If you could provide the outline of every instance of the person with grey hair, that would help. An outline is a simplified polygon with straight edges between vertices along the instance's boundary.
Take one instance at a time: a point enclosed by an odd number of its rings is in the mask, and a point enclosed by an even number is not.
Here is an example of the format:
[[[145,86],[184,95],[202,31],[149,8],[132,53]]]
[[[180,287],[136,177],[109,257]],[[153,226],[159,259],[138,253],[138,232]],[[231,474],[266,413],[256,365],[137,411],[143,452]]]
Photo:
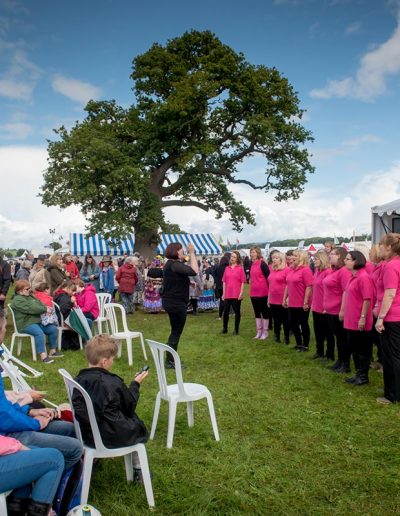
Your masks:
[[[134,257],[129,256],[125,259],[124,263],[118,270],[115,277],[116,280],[119,284],[119,291],[121,298],[121,302],[125,309],[127,314],[131,313],[133,314],[135,310],[135,306],[133,302],[133,295],[135,288],[135,286],[138,281],[137,269],[134,264]]]
[[[24,260],[22,263],[20,268],[16,274],[15,278],[17,281],[20,280],[29,280],[29,277],[31,272],[32,266],[32,262],[28,260]]]

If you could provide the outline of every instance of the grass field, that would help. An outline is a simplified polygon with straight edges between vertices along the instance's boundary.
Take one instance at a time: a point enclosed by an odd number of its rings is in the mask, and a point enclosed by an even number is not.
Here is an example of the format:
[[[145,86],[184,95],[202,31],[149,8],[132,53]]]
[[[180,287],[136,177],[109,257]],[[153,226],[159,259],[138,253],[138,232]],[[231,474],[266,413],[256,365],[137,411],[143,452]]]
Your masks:
[[[162,405],[155,440],[147,444],[156,505],[154,514],[217,515],[253,514],[258,515],[383,515],[400,514],[400,494],[399,409],[396,405],[380,407],[374,399],[382,393],[382,376],[372,370],[370,385],[354,388],[344,383],[342,375],[334,374],[312,358],[314,342],[310,353],[296,353],[291,347],[273,343],[271,337],[266,341],[254,341],[254,322],[250,303],[245,300],[240,335],[232,337],[233,320],[228,335],[219,335],[221,324],[214,313],[189,316],[179,348],[181,357],[188,366],[184,373],[184,380],[207,384],[213,395],[221,441],[215,443],[205,400],[195,403],[195,426],[188,429],[185,405],[178,406],[173,449],[166,450],[167,404]],[[126,483],[122,459],[101,460],[94,468],[89,502],[100,510],[104,516],[130,516],[149,513],[143,488]],[[84,353],[66,352],[65,357],[49,365],[36,365],[46,373],[34,382],[37,388],[49,391],[48,398],[59,403],[67,399],[57,368],[64,367],[74,375],[85,365]],[[130,328],[142,331],[147,338],[165,342],[169,327],[166,314],[150,315],[139,312],[128,318]],[[158,389],[155,368],[151,367],[148,380],[142,387],[138,413],[150,429],[156,393]],[[120,360],[115,361],[114,371],[128,382],[144,362],[140,347],[135,345],[133,369],[127,366],[126,347]],[[26,340],[22,358],[32,364],[29,348]],[[8,345],[11,331],[9,326],[6,339]]]

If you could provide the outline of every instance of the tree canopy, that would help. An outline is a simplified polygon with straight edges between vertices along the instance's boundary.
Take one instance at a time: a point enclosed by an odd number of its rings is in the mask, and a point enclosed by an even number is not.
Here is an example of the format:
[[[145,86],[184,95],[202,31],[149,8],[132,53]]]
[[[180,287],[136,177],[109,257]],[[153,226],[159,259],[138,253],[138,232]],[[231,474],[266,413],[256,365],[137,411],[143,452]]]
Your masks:
[[[121,237],[134,229],[138,246],[142,252],[149,252],[156,245],[158,229],[166,224],[162,209],[169,206],[191,206],[212,211],[217,219],[227,212],[235,230],[240,231],[245,223],[255,224],[254,215],[229,189],[231,184],[244,184],[253,189],[275,192],[276,200],[296,199],[302,193],[308,174],[313,172],[306,145],[313,137],[301,124],[302,110],[296,93],[288,81],[276,69],[251,64],[210,32],[191,31],[162,45],[155,43],[148,51],[134,58],[131,77],[134,83],[135,102],[128,108],[119,107],[115,101],[90,101],[85,108],[87,116],[70,130],[63,127],[56,130],[57,140],[48,142],[48,168],[44,175],[42,202],[46,205],[56,205],[64,208],[73,204],[80,206],[88,221],[88,232],[100,232],[107,236]],[[262,157],[265,163],[265,174],[259,184],[255,183],[240,170],[242,162],[249,157]]]

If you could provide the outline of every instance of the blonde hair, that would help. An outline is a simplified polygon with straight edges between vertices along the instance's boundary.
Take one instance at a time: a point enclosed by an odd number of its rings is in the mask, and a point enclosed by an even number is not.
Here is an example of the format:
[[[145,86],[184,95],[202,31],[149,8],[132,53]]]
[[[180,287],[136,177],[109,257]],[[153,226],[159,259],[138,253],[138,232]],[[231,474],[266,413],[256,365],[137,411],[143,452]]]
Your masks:
[[[368,262],[369,258],[369,248],[365,243],[359,242],[355,242],[354,245],[354,250],[356,250],[362,253]]]
[[[378,244],[383,245],[390,246],[393,253],[394,254],[400,255],[400,234],[396,233],[389,233],[385,235],[384,235]]]
[[[379,250],[379,245],[377,244],[373,244],[371,247],[370,251],[369,256],[370,261],[375,264],[379,263],[384,260],[383,259],[380,255]]]
[[[278,251],[275,250],[274,253],[280,260],[280,264],[276,267],[274,263],[273,261],[272,263],[272,269],[275,270],[283,270],[286,266],[286,256],[282,253]]]
[[[294,256],[299,258],[299,265],[303,265],[304,266],[309,264],[309,257],[307,252],[300,250],[295,250],[293,253]]]
[[[57,254],[53,254],[50,258],[49,260],[50,266],[54,267],[58,267],[57,261],[60,259],[62,260],[63,259],[61,255]]]
[[[107,335],[97,335],[88,341],[85,348],[86,356],[89,364],[93,366],[97,365],[103,358],[107,358],[115,357],[118,352],[118,345],[114,339]]]
[[[320,250],[315,253],[314,259],[319,259],[321,264],[319,268],[317,269],[321,270],[324,270],[330,268],[329,256],[328,255],[325,250]]]
[[[257,255],[257,259],[263,258],[262,257],[262,253],[260,247],[256,246],[254,246],[250,248],[250,252],[254,250],[255,252],[256,250]]]

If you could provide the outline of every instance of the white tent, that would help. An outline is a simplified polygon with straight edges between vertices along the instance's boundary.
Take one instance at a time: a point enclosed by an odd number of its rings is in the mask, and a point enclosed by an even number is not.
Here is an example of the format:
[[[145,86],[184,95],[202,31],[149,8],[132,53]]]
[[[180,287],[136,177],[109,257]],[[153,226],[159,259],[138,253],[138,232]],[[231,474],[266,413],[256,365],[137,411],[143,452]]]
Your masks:
[[[371,207],[372,217],[372,242],[377,244],[383,235],[389,232],[393,232],[400,233],[400,199],[398,199],[382,205]]]

